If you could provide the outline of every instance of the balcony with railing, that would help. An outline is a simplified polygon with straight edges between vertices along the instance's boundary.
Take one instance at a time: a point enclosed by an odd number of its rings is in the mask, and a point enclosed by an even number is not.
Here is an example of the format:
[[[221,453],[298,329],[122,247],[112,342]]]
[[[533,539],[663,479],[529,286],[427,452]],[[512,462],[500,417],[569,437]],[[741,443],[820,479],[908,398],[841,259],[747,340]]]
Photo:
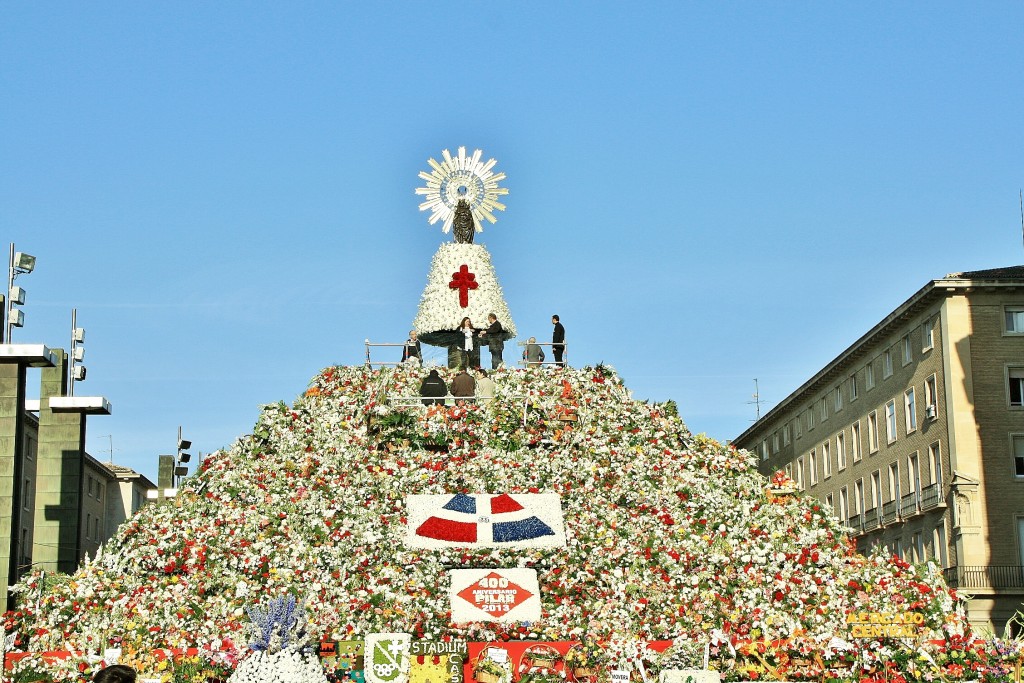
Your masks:
[[[940,507],[945,507],[945,503],[942,494],[941,486],[937,483],[923,487],[921,491],[920,506],[921,510],[925,511]]]
[[[882,513],[880,519],[881,525],[886,525],[898,521],[899,517],[899,501],[892,500],[884,503],[882,507]]]
[[[858,513],[859,514],[851,514],[847,519],[847,526],[853,529],[856,534],[862,533],[863,529],[863,524],[862,515]]]
[[[874,507],[865,511],[863,515],[863,527],[864,531],[870,531],[877,528],[879,525],[879,519],[878,508]]]
[[[991,565],[987,566],[956,566],[945,569],[944,573],[947,584],[952,588],[963,589],[1024,589],[1024,567],[1013,565]]]
[[[900,516],[904,519],[912,517],[919,513],[919,497],[917,492],[912,492],[902,496],[900,508]]]

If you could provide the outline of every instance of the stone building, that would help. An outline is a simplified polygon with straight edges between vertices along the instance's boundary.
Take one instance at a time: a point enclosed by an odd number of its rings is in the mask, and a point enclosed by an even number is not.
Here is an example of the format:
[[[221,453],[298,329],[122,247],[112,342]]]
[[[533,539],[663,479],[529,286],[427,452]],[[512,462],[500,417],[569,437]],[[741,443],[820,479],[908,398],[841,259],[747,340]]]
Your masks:
[[[925,285],[733,441],[737,447],[756,452],[761,472],[787,471],[799,489],[829,505],[848,525],[860,551],[879,545],[913,563],[933,559],[943,566],[948,583],[969,597],[969,618],[977,625],[1001,629],[1024,602],[1024,265],[1005,268],[951,274]]]
[[[32,569],[72,573],[86,553],[92,555],[114,530],[147,500],[148,491],[156,488],[148,479],[127,468],[103,464],[84,451],[87,416],[110,414],[110,404],[103,397],[70,395],[66,352],[41,345],[0,344],[0,541],[0,603],[10,606],[7,588]],[[27,399],[27,368],[40,368],[40,399]]]

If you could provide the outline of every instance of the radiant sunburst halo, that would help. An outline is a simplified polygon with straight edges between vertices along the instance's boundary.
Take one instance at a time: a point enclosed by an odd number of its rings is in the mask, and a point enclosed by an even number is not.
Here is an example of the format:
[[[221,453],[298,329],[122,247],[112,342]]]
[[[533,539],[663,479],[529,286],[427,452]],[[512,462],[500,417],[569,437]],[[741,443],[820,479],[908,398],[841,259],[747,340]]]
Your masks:
[[[497,221],[492,212],[496,210],[505,210],[505,205],[496,200],[499,196],[508,194],[508,190],[497,185],[506,177],[504,173],[495,173],[491,170],[497,162],[494,158],[481,163],[482,151],[478,149],[470,156],[466,156],[466,147],[459,147],[457,156],[453,158],[446,148],[442,153],[443,160],[439,162],[432,158],[427,160],[433,172],[420,171],[419,177],[426,181],[426,186],[415,189],[416,194],[426,196],[426,200],[418,206],[421,211],[430,210],[432,214],[427,221],[432,225],[443,219],[443,232],[448,233],[452,227],[455,208],[459,200],[466,200],[470,207],[476,232],[482,232],[482,222],[484,218],[492,224]]]

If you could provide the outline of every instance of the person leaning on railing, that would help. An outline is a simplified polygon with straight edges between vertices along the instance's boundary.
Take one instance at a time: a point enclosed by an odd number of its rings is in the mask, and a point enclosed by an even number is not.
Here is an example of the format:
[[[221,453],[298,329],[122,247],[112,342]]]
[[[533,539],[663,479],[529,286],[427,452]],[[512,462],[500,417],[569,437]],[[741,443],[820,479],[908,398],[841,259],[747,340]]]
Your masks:
[[[541,347],[536,342],[536,337],[530,337],[526,346],[523,352],[523,359],[527,361],[527,366],[535,366],[541,364],[545,359],[545,355]]]

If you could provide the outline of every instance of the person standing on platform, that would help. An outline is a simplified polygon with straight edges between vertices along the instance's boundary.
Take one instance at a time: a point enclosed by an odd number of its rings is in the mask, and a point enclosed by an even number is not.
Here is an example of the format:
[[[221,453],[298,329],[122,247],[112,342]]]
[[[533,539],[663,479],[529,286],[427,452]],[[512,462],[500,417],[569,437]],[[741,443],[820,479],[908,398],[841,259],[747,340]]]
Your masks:
[[[495,314],[492,313],[488,315],[489,326],[480,332],[480,338],[486,338],[491,357],[492,370],[498,369],[502,363],[502,355],[504,344],[503,337],[504,331]]]
[[[415,330],[410,330],[409,337],[405,343],[403,349],[402,361],[403,363],[414,357],[422,363],[421,346],[417,338],[417,334]]]
[[[554,326],[552,341],[552,348],[555,365],[564,366],[563,356],[565,345],[565,329],[561,323],[558,315],[552,315],[552,322]]]
[[[426,378],[421,382],[420,393],[424,405],[443,405],[448,392],[448,388],[444,381],[440,376],[437,369],[432,369]]]
[[[462,361],[461,366],[463,368],[479,367],[480,363],[480,354],[477,336],[477,331],[473,326],[469,317],[464,317],[460,325],[459,331],[464,335],[464,341],[460,342],[461,357]]]
[[[467,372],[466,368],[462,368],[457,376],[452,380],[451,387],[451,393],[458,401],[461,400],[471,399],[475,396],[476,384],[472,376]]]
[[[541,347],[536,342],[536,337],[530,337],[526,346],[523,352],[523,359],[527,361],[527,366],[539,366],[545,359],[545,355]]]
[[[488,377],[487,373],[483,368],[477,370],[476,395],[480,401],[485,403],[493,399],[496,394],[496,383]]]

